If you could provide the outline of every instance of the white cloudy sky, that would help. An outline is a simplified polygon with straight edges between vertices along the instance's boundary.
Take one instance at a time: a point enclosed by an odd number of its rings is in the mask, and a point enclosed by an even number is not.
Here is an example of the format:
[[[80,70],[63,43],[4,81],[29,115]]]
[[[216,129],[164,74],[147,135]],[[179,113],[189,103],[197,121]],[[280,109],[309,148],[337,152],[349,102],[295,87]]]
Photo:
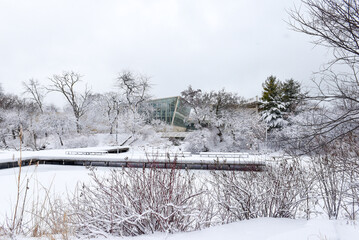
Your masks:
[[[206,90],[225,88],[247,98],[260,95],[262,82],[272,73],[282,80],[292,78],[305,84],[311,80],[312,72],[317,71],[329,54],[323,49],[312,45],[309,37],[290,31],[285,21],[289,19],[285,10],[293,7],[300,0],[127,0],[0,0],[0,82],[5,92],[22,93],[21,82],[34,78],[47,85],[49,76],[68,70],[74,70],[84,75],[83,80],[97,92],[104,92],[112,90],[117,73],[124,69],[139,72],[151,77],[153,85],[152,94],[157,97],[161,97],[177,95],[189,85]],[[56,96],[49,96],[49,101],[55,101]]]

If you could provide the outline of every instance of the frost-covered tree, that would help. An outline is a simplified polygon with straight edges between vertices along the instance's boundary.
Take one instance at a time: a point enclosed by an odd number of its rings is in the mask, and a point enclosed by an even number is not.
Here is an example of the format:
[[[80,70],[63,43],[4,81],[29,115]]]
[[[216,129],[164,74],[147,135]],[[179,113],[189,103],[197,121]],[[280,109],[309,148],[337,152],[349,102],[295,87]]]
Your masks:
[[[259,119],[256,120],[255,111],[251,111],[243,107],[243,99],[239,97],[234,93],[228,92],[223,89],[219,91],[203,92],[199,89],[195,90],[190,86],[181,94],[185,104],[192,108],[189,121],[195,124],[196,130],[192,132],[186,137],[187,149],[194,152],[218,150],[219,151],[234,151],[245,148],[250,148],[254,146],[254,142],[255,134],[252,134],[258,126]],[[252,138],[244,139],[244,136]]]
[[[69,134],[73,134],[72,135],[76,133],[76,129],[74,123],[73,125],[74,117],[71,113],[61,112],[59,112],[55,110],[51,110],[53,111],[47,111],[47,113],[42,115],[41,116],[38,124],[42,126],[46,126],[45,128],[49,135],[51,135],[57,140],[53,142],[55,146],[63,147],[64,145],[64,137]],[[58,144],[56,143],[57,141],[58,139]]]
[[[181,92],[181,96],[183,101],[187,106],[191,108],[191,115],[190,113],[191,122],[195,124],[196,129],[200,129],[204,126],[207,125],[207,118],[209,115],[210,107],[210,103],[208,99],[202,91],[201,89],[193,89],[191,85],[187,89]]]
[[[263,90],[261,99],[261,103],[260,107],[262,119],[266,122],[268,129],[280,128],[288,124],[288,119],[289,115],[295,113],[296,108],[305,95],[301,93],[301,87],[300,83],[292,79],[287,80],[283,82],[279,80],[274,76],[269,76],[263,84]]]
[[[117,78],[118,94],[124,98],[121,101],[121,106],[119,105],[116,106],[115,115],[119,123],[126,132],[130,133],[134,140],[137,138],[137,134],[145,131],[149,119],[151,107],[145,102],[150,99],[150,80],[148,77],[128,71],[124,71],[119,74]],[[122,106],[123,110],[121,114],[117,113]],[[120,104],[120,102],[114,102],[111,104]]]
[[[103,115],[104,116],[109,127],[109,133],[111,134],[116,133],[117,135],[118,129],[118,123],[120,115],[125,109],[123,97],[118,93],[114,92],[110,92],[103,94],[97,99],[97,103]]]
[[[261,100],[263,101],[270,102],[276,100],[280,100],[281,98],[281,83],[276,77],[271,75],[266,80],[262,85],[263,89]],[[272,106],[268,106],[267,108],[271,107]]]
[[[37,80],[31,79],[26,82],[23,82],[24,94],[29,95],[29,98],[37,107],[36,111],[33,111],[29,116],[29,125],[28,129],[26,129],[30,136],[30,138],[28,142],[29,146],[35,150],[38,150],[39,146],[38,145],[38,138],[42,135],[47,135],[46,128],[45,130],[44,125],[40,125],[40,119],[43,114],[48,114],[44,112],[45,107],[44,104],[44,99],[47,93],[45,89]]]
[[[223,89],[217,92],[213,91],[209,93],[205,94],[205,98],[207,98],[210,104],[210,112],[209,119],[208,123],[211,128],[216,129],[217,134],[220,143],[224,141],[224,132],[228,126],[228,124],[226,124],[226,120],[232,118],[236,111],[239,107],[240,101],[241,100],[235,93],[227,92]]]
[[[24,135],[21,142],[28,144],[30,136],[32,138],[31,132],[32,120],[37,113],[37,107],[32,103],[26,101],[14,95],[9,95],[5,94],[2,101],[3,105],[0,108],[0,124],[2,128],[1,133],[2,142],[4,145],[4,147],[9,147],[9,143],[11,142],[11,147],[17,148],[19,144],[18,138],[21,128],[23,129]]]
[[[281,127],[285,125],[286,121],[284,118],[284,113],[287,108],[287,103],[283,102],[282,95],[282,83],[274,76],[269,76],[263,84],[263,90],[261,100],[261,105],[260,107],[262,119],[265,121],[268,126],[268,129],[271,129]]]
[[[286,112],[291,113],[295,112],[297,107],[301,102],[305,96],[306,94],[301,92],[301,84],[293,79],[289,79],[289,80],[284,81],[281,88],[282,100],[287,106],[287,108]]]

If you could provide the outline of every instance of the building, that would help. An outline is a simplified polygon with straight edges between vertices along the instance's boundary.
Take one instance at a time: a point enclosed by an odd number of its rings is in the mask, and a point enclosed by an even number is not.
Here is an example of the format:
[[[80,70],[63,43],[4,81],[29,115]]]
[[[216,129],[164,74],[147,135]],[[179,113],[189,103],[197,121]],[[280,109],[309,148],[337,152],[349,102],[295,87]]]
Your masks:
[[[147,101],[153,108],[153,119],[157,119],[162,121],[173,127],[173,131],[186,131],[187,128],[186,121],[188,119],[191,109],[183,103],[183,100],[178,95],[174,97],[163,98]]]
[[[170,97],[151,100],[147,102],[152,108],[152,119],[157,119],[163,121],[173,128],[168,132],[184,132],[187,130],[195,130],[193,122],[189,117],[191,110],[191,108],[185,105],[182,98],[179,95],[174,97]],[[252,110],[258,113],[258,108],[259,102],[257,98],[255,100],[254,98],[240,104],[231,110],[235,111]]]

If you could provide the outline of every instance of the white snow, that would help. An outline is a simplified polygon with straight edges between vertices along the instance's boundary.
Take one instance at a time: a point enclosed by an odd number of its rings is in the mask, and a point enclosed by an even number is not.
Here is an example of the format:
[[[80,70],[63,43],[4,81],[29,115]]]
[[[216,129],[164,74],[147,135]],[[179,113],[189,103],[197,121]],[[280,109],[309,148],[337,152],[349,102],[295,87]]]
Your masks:
[[[296,220],[286,219],[264,218],[259,218],[213,227],[199,231],[184,233],[167,234],[163,233],[157,233],[150,235],[144,235],[136,237],[106,237],[108,238],[100,237],[92,240],[222,240],[220,239],[227,240],[355,240],[359,239],[359,225],[348,224],[344,221],[324,220]],[[29,240],[32,238],[19,238],[22,240]]]
[[[359,225],[342,220],[327,220],[323,219],[301,220],[266,218],[259,218],[213,227],[199,231],[194,232],[169,234],[161,233],[136,237],[120,238],[114,237],[106,238],[111,240],[128,239],[149,239],[155,240],[159,239],[180,240],[192,239],[205,240],[231,239],[250,240],[336,240],[352,240],[359,239]],[[89,171],[85,167],[77,166],[65,166],[41,165],[39,166],[23,167],[22,179],[31,178],[30,192],[42,187],[50,188],[54,194],[66,196],[67,193],[73,191],[78,181],[87,182],[90,178],[88,175]],[[0,204],[0,220],[4,220],[5,214],[9,214],[14,204],[16,189],[16,177],[18,172],[18,168],[0,170],[0,187],[1,191]],[[105,175],[109,168],[99,168]],[[22,238],[27,240],[31,238]],[[104,238],[95,238],[99,240]]]
[[[29,204],[32,200],[32,197],[37,197],[38,193],[41,195],[44,194],[44,189],[50,190],[57,195],[61,195],[66,196],[67,193],[73,191],[79,181],[85,182],[89,180],[88,170],[84,167],[80,166],[67,166],[45,165],[38,165],[40,166],[23,167],[21,175],[22,183],[23,183],[21,187],[24,188],[26,179],[30,179],[29,190],[29,196],[27,197]],[[6,214],[9,215],[15,203],[17,188],[17,179],[19,168],[13,168],[9,169],[4,169],[0,170],[0,187],[1,191],[0,204],[0,220],[4,219]],[[106,167],[103,171],[107,171]]]
[[[161,239],[178,240],[216,240],[220,239],[231,240],[298,240],[352,240],[359,239],[359,225],[349,225],[341,221],[317,220],[296,220],[286,219],[264,218],[259,218],[213,227],[199,231],[186,233],[167,234],[162,234],[158,233],[153,235],[136,237],[127,239],[150,239],[157,240]]]

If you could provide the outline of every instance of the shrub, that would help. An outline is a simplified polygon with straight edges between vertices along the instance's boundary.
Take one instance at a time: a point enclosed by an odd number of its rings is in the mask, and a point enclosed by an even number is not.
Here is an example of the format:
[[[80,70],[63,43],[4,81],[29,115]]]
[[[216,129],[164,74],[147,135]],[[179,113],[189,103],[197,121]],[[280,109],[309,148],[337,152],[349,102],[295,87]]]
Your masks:
[[[72,203],[77,234],[81,235],[96,236],[101,235],[106,236],[110,234],[117,236],[133,236],[157,232],[169,232],[190,231],[198,229],[202,226],[203,213],[206,209],[203,199],[205,191],[203,187],[197,188],[192,174],[175,169],[158,169],[154,168],[146,169],[135,169],[129,168],[120,170],[110,170],[109,174],[105,176],[98,175],[95,170],[91,170],[92,182],[90,185],[83,184],[75,196]]]

